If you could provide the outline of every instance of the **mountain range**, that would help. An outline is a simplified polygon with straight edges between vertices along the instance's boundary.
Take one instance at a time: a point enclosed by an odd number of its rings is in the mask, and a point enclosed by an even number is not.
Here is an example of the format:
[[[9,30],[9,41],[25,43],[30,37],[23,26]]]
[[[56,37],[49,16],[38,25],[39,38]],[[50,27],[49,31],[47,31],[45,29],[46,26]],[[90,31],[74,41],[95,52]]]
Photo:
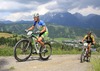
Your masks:
[[[41,19],[47,23],[59,24],[60,25],[74,27],[88,28],[95,29],[100,29],[100,15],[93,14],[87,15],[89,16],[84,16],[79,13],[72,14],[68,12],[49,12],[45,14],[40,16]],[[0,21],[0,24],[9,24],[13,23],[22,24],[24,23],[25,24],[33,23],[33,21],[27,21],[23,20],[14,22],[8,20],[6,21]]]
[[[42,16],[41,18],[45,21],[47,22],[59,24],[65,26],[79,27],[87,28],[100,29],[100,15],[92,14],[90,14],[86,16],[84,16],[79,13],[72,14],[68,12],[64,12],[62,13],[48,13]]]

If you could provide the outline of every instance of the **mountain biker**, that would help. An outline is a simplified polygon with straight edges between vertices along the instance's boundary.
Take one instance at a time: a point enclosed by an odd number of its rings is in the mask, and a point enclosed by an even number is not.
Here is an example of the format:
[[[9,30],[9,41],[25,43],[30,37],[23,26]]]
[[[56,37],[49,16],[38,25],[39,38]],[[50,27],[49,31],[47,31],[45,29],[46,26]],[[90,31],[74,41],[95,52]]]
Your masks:
[[[91,44],[92,45],[96,44],[95,43],[95,41],[94,36],[93,36],[91,31],[90,30],[87,34],[87,36],[86,34],[82,40],[82,44],[85,40],[88,44],[88,52],[90,53]]]
[[[33,30],[35,26],[36,26],[39,31],[36,32],[39,33],[39,38],[38,36],[37,43],[38,41],[41,45],[42,46],[44,47],[44,42],[42,41],[44,37],[47,37],[48,35],[48,30],[45,24],[41,19],[40,21],[39,14],[40,13],[35,13],[33,18],[34,18],[33,24],[34,23],[31,27],[26,30],[27,31]]]

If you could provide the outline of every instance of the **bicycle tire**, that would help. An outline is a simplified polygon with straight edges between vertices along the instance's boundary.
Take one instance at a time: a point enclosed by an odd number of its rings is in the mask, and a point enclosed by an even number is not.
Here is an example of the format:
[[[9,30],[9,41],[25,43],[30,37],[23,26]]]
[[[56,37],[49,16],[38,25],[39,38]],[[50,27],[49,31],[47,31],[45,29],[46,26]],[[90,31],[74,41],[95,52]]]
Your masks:
[[[80,58],[80,63],[83,63],[85,60],[84,51],[83,51]]]
[[[91,49],[89,55],[90,53],[90,56],[88,56],[87,61],[88,62],[90,62],[91,59]]]
[[[25,61],[31,56],[32,52],[32,46],[29,40],[27,39],[23,39],[21,40],[20,40],[15,44],[14,49],[14,55],[15,59],[19,62]],[[28,55],[24,58],[22,58],[18,57],[17,50],[20,44],[22,43],[25,42],[29,44],[27,46],[30,50],[30,51]],[[26,46],[26,45],[25,44],[25,46]],[[30,47],[31,48],[29,48],[29,47]],[[19,51],[18,50],[18,52],[19,52]]]
[[[47,59],[51,56],[52,52],[52,48],[50,44],[46,42],[47,43],[44,43],[45,46],[48,45],[50,50],[50,51],[49,55],[45,57],[42,55],[44,47],[40,47],[40,51],[39,55],[42,60],[49,60]],[[46,48],[47,50],[47,47]],[[44,52],[44,54],[45,54],[45,53]]]

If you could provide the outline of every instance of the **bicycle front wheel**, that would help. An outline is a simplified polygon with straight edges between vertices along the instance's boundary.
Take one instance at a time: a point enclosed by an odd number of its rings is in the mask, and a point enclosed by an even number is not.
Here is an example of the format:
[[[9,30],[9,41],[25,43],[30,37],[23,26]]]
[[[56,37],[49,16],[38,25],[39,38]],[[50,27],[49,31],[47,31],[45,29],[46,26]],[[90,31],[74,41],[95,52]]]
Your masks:
[[[48,43],[44,43],[44,46],[46,47],[41,47],[40,50],[40,54],[39,52],[40,57],[42,60],[46,60],[50,57],[52,53],[52,49],[50,44]]]
[[[86,52],[83,51],[80,58],[80,62],[82,63],[86,60],[85,59],[84,53]]]
[[[18,41],[15,46],[14,49],[14,56],[17,61],[22,62],[20,61],[25,61],[31,56],[32,52],[32,46],[29,40],[25,39],[21,39],[23,40]]]

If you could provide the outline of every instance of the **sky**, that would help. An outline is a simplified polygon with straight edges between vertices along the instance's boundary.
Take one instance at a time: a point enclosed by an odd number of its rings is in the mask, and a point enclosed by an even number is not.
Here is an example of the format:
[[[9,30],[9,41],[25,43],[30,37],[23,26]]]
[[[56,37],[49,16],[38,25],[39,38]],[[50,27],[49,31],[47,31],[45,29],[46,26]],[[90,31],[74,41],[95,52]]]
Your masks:
[[[33,14],[36,13],[40,13],[38,14],[43,15],[49,12],[69,12],[73,14],[77,12],[78,13],[83,14],[81,15],[86,16],[90,14],[96,14],[100,15],[100,0],[0,0],[0,20],[9,20],[13,21],[26,20],[32,20],[33,18]]]

